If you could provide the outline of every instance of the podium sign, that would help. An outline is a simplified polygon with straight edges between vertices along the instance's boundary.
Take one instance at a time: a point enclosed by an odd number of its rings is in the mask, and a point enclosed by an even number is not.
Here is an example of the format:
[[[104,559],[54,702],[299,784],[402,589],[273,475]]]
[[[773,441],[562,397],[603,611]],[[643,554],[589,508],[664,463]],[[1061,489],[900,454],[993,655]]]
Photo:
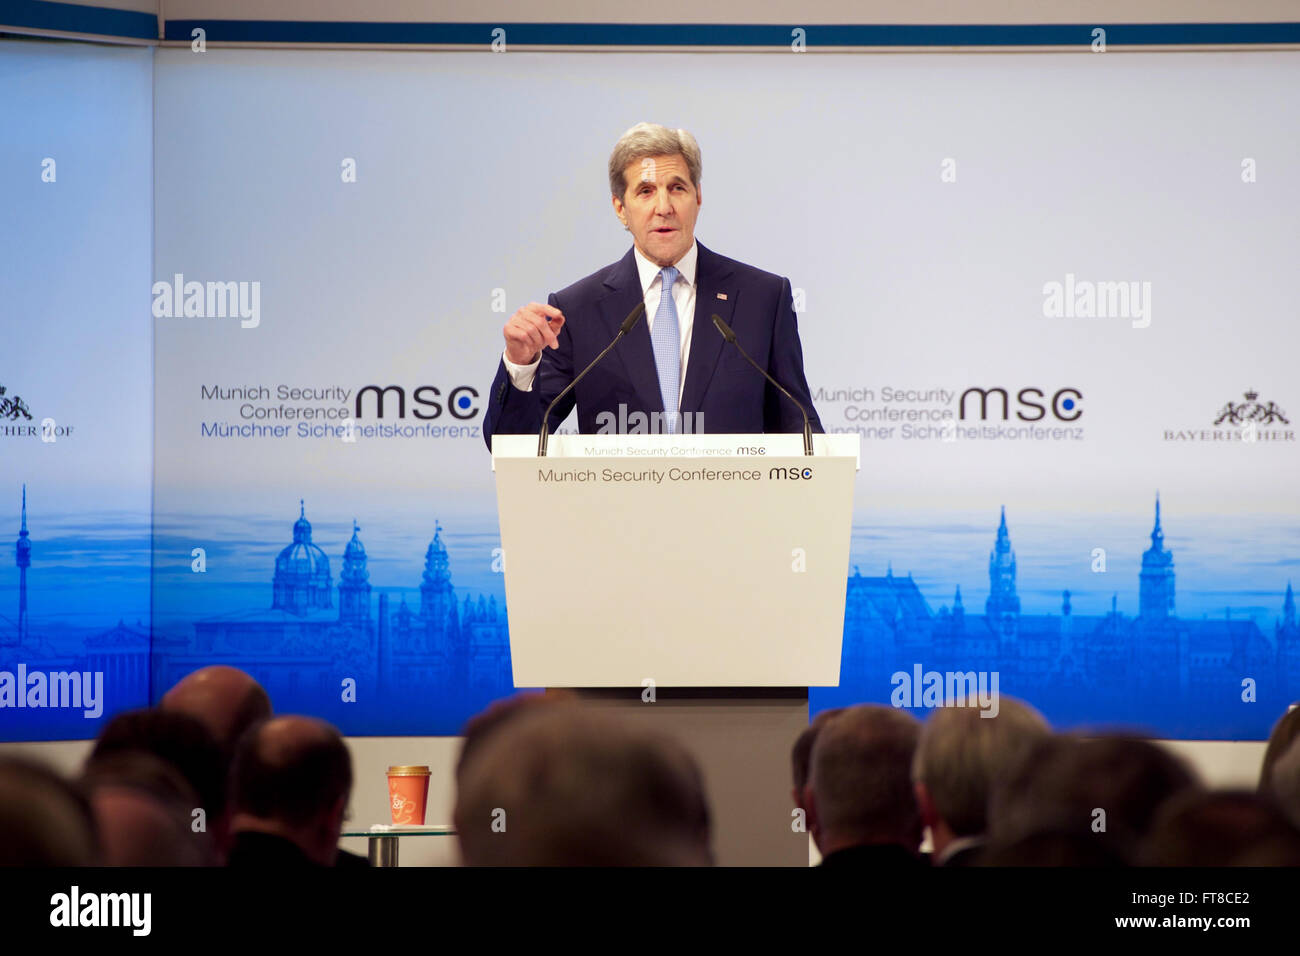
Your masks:
[[[804,456],[799,435],[556,435],[550,439],[550,455],[538,459],[536,437],[500,435],[493,443],[514,682],[517,687],[638,687],[648,678],[661,687],[834,686],[839,677],[858,436],[815,436],[815,456]]]

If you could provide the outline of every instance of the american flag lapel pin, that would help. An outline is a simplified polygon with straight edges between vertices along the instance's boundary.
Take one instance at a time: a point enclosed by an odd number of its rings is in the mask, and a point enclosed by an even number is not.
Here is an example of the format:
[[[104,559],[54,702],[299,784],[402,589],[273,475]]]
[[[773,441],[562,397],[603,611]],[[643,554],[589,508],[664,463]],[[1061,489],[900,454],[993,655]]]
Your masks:
[[[725,301],[727,300],[727,293],[718,292],[716,295],[717,299]]]

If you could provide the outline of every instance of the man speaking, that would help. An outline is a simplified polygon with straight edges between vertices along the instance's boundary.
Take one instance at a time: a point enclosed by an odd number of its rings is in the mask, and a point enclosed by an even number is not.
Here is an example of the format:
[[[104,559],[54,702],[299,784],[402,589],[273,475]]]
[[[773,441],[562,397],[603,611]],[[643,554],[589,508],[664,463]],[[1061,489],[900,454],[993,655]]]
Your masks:
[[[546,409],[625,328],[624,339],[559,402],[550,415],[548,427],[555,430],[576,406],[581,433],[638,431],[732,433],[798,432],[805,422],[800,408],[745,360],[742,350],[807,409],[812,431],[823,431],[810,400],[789,280],[714,253],[695,240],[694,228],[702,201],[700,149],[689,132],[641,122],[627,131],[616,144],[608,164],[613,210],[634,239],[634,247],[622,258],[550,296],[546,305],[534,302],[519,309],[504,326],[505,350],[491,390],[483,430],[490,449],[492,434],[538,433]],[[735,335],[730,344],[712,318],[716,315]]]

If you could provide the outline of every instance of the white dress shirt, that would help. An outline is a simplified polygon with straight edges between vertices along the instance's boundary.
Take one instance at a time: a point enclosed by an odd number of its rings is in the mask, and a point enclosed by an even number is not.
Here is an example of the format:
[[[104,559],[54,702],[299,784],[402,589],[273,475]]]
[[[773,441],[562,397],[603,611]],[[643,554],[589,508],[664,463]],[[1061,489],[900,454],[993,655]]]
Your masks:
[[[697,287],[696,279],[698,252],[698,244],[693,240],[691,247],[674,265],[679,272],[672,291],[677,313],[681,340],[680,379],[678,383],[679,404],[684,383],[692,336]],[[634,255],[645,302],[647,327],[653,329],[654,318],[658,310],[662,290],[661,267],[647,259],[635,246]],[[511,361],[503,352],[503,360],[513,385],[523,391],[531,391],[536,371],[540,364],[540,359],[528,365],[519,365]]]

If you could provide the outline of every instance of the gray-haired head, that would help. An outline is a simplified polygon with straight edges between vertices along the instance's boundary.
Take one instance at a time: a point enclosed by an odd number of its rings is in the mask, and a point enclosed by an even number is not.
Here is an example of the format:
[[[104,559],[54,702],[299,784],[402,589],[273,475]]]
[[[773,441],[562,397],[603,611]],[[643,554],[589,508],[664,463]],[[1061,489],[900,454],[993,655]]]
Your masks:
[[[686,163],[694,186],[699,187],[702,176],[702,160],[699,146],[692,134],[683,129],[671,129],[661,125],[641,122],[630,128],[620,137],[611,154],[609,162],[609,179],[612,196],[620,200],[624,199],[628,185],[625,175],[628,164],[659,156],[681,155]]]
[[[1035,743],[1051,735],[1047,723],[1037,711],[1017,700],[1002,695],[998,713],[990,718],[978,707],[944,707],[932,711],[923,727],[911,771],[913,781],[924,785],[934,805],[934,811],[956,836],[973,836],[987,831],[987,809],[993,782],[1012,770]]]

